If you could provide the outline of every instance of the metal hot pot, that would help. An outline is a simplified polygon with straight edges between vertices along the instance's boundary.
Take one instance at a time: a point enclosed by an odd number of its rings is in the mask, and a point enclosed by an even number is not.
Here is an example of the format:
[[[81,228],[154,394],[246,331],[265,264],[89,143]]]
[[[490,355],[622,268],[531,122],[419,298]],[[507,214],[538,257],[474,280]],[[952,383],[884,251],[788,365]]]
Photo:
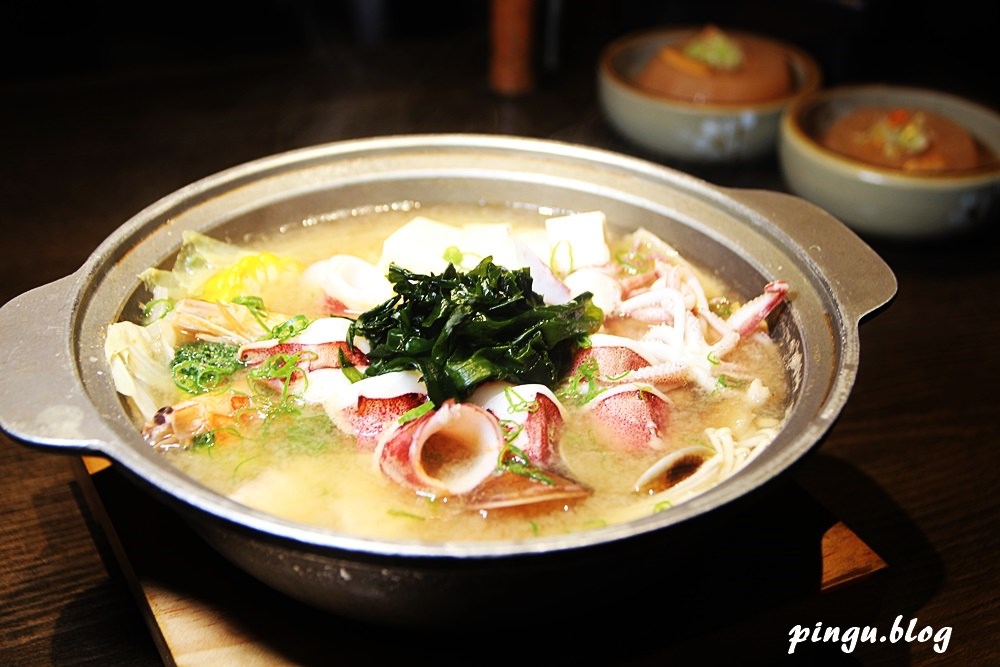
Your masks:
[[[124,223],[71,275],[18,296],[0,309],[0,348],[5,351],[0,383],[0,424],[12,438],[50,451],[106,456],[133,481],[175,511],[218,552],[262,582],[311,606],[358,619],[408,625],[467,621],[518,607],[527,591],[544,591],[574,605],[574,600],[635,590],[632,579],[651,558],[675,551],[684,528],[755,495],[819,444],[848,400],[859,363],[858,323],[893,297],[897,286],[891,270],[865,243],[834,218],[802,199],[770,191],[726,189],[647,161],[578,145],[515,137],[459,134],[382,137],[321,145],[267,157],[209,176],[159,200]],[[794,286],[790,307],[780,309],[772,330],[784,353],[793,388],[788,424],[773,443],[735,476],[698,497],[656,515],[579,533],[504,542],[402,543],[364,539],[283,520],[229,500],[187,477],[145,444],[117,394],[104,361],[103,339],[107,324],[135,311],[143,293],[136,275],[148,267],[171,264],[186,229],[231,239],[337,211],[400,201],[545,206],[567,211],[604,210],[612,224],[650,228],[699,265],[710,267],[742,293],[753,294],[768,280],[780,277]]]

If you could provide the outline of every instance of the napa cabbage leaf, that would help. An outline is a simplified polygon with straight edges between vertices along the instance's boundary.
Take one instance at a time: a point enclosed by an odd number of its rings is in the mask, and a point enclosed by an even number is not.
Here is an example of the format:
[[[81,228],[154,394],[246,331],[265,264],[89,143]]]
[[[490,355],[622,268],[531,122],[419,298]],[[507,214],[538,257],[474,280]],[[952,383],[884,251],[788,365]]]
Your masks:
[[[186,229],[182,235],[182,243],[171,269],[150,268],[140,273],[140,278],[156,300],[163,299],[176,301],[189,296],[215,302],[231,302],[237,297],[249,294],[260,294],[265,286],[278,280],[283,275],[294,275],[304,271],[304,266],[296,260],[266,252],[256,252]]]

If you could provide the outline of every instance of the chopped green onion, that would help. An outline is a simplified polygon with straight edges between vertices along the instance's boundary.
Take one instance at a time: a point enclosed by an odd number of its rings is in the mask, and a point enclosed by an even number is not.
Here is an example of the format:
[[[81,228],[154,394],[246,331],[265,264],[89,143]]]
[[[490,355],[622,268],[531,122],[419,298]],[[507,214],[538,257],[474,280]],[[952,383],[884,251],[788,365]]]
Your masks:
[[[533,463],[529,459],[523,450],[508,442],[501,451],[499,458],[497,469],[501,471],[511,472],[550,486],[554,486],[554,481]]]
[[[513,387],[507,386],[504,390],[504,395],[507,401],[509,409],[513,412],[527,412],[532,413],[537,412],[540,406],[537,400],[533,400],[529,401],[520,396]]]
[[[727,297],[719,296],[709,299],[709,311],[724,319],[728,319],[732,315],[733,309],[733,305]]]
[[[576,373],[567,379],[559,388],[556,393],[561,400],[579,405],[583,405],[607,389],[598,381],[599,367],[596,359],[591,357],[578,365]]]
[[[146,323],[161,319],[174,309],[174,300],[167,298],[153,300],[144,305],[143,312],[144,319]],[[154,317],[154,313],[159,313]]]
[[[216,436],[214,431],[208,431],[199,433],[194,436],[191,441],[191,448],[198,449],[211,447],[216,444]]]
[[[273,327],[268,326],[265,316],[266,310],[263,300],[257,296],[240,296],[233,299],[231,303],[246,306],[260,326],[266,331],[260,340],[276,340],[280,342],[284,342],[298,334],[308,327],[311,322],[305,315],[296,315],[284,322]]]
[[[296,377],[301,376],[308,382],[308,379],[299,366],[302,362],[316,358],[316,353],[309,351],[303,350],[295,353],[280,353],[274,354],[265,359],[261,364],[251,369],[248,375],[249,379],[265,382],[272,380],[279,380],[282,384],[282,389],[278,406],[274,407],[275,412],[286,412],[293,407],[287,403],[291,384]]]
[[[397,423],[401,425],[414,420],[434,410],[435,406],[433,402],[429,400],[405,412],[398,418]]]
[[[238,347],[220,342],[197,341],[179,345],[171,363],[171,372],[175,385],[187,393],[196,395],[214,391],[228,386],[234,373],[242,367],[237,357]]]
[[[283,323],[276,326],[270,330],[270,337],[280,342],[284,342],[305,330],[311,322],[306,316],[300,314],[293,317]]]
[[[511,443],[524,431],[524,425],[518,421],[506,419],[503,419],[498,422],[504,432],[505,438],[504,436],[505,443]]]
[[[360,380],[364,377],[361,371],[358,370],[348,359],[343,347],[338,347],[338,364],[347,380],[352,384]]]
[[[720,374],[717,379],[718,384],[727,388],[740,388],[747,385],[747,381],[725,374]]]
[[[444,252],[442,257],[445,261],[455,265],[460,265],[464,259],[464,254],[458,246],[451,245],[447,247]]]
[[[555,271],[558,266],[558,258],[560,248],[565,248],[566,262],[565,270],[558,271],[564,275],[571,273],[574,268],[574,263],[573,248],[570,242],[562,239],[552,246],[550,254],[549,265]]]
[[[637,250],[628,249],[617,252],[615,258],[618,264],[621,265],[626,272],[632,275],[638,275],[652,270],[654,266],[654,260],[648,255]]]

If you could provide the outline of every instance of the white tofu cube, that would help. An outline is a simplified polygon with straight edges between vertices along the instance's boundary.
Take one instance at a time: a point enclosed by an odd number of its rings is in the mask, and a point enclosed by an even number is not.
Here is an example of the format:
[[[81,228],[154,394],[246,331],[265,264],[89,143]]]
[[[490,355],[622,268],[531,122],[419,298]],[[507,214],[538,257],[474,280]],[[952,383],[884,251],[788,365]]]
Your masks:
[[[462,268],[471,269],[487,256],[492,256],[494,263],[509,269],[515,269],[525,266],[519,258],[513,239],[510,225],[502,223],[474,223],[466,226],[464,236],[459,248],[463,254]]]
[[[386,238],[383,244],[379,267],[385,273],[391,262],[420,274],[440,273],[447,267],[446,252],[450,246],[460,246],[463,235],[462,229],[422,216],[416,216]]]
[[[549,255],[543,258],[557,274],[564,275],[581,268],[606,264],[610,261],[610,250],[607,244],[605,235],[606,215],[600,211],[586,212],[548,218],[545,223],[549,246]]]

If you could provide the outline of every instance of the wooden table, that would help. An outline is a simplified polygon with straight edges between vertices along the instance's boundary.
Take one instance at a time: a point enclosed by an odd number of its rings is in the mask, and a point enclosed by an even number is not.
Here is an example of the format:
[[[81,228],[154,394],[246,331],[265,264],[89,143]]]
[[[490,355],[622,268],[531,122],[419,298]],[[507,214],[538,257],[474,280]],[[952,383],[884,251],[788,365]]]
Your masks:
[[[426,40],[418,47],[403,39],[368,45],[333,40],[302,54],[259,54],[234,61],[162,62],[156,68],[121,67],[99,74],[4,81],[0,90],[0,302],[74,271],[109,233],[141,208],[189,182],[235,164],[271,153],[327,141],[390,133],[465,131],[549,137],[647,156],[621,141],[605,124],[595,104],[591,50],[543,77],[533,92],[519,97],[496,96],[487,87],[485,32],[472,30]],[[792,481],[885,561],[879,589],[834,610],[822,607],[802,608],[799,624],[872,624],[887,633],[897,616],[918,621],[915,629],[953,627],[947,653],[937,654],[929,641],[864,644],[851,654],[839,653],[842,664],[996,664],[1000,659],[1000,559],[998,447],[1000,443],[1000,403],[994,393],[1000,370],[993,345],[1000,330],[998,234],[995,229],[967,238],[918,245],[869,240],[896,272],[900,293],[888,309],[861,327],[861,368],[848,406],[820,448],[793,471]],[[159,665],[164,659],[144,621],[140,604],[76,478],[77,460],[29,448],[0,437],[0,507],[0,665]],[[750,166],[710,168],[673,164],[723,186],[784,188],[772,159]],[[756,621],[754,632],[765,641],[787,644],[794,614]],[[654,653],[634,664],[662,664]]]

